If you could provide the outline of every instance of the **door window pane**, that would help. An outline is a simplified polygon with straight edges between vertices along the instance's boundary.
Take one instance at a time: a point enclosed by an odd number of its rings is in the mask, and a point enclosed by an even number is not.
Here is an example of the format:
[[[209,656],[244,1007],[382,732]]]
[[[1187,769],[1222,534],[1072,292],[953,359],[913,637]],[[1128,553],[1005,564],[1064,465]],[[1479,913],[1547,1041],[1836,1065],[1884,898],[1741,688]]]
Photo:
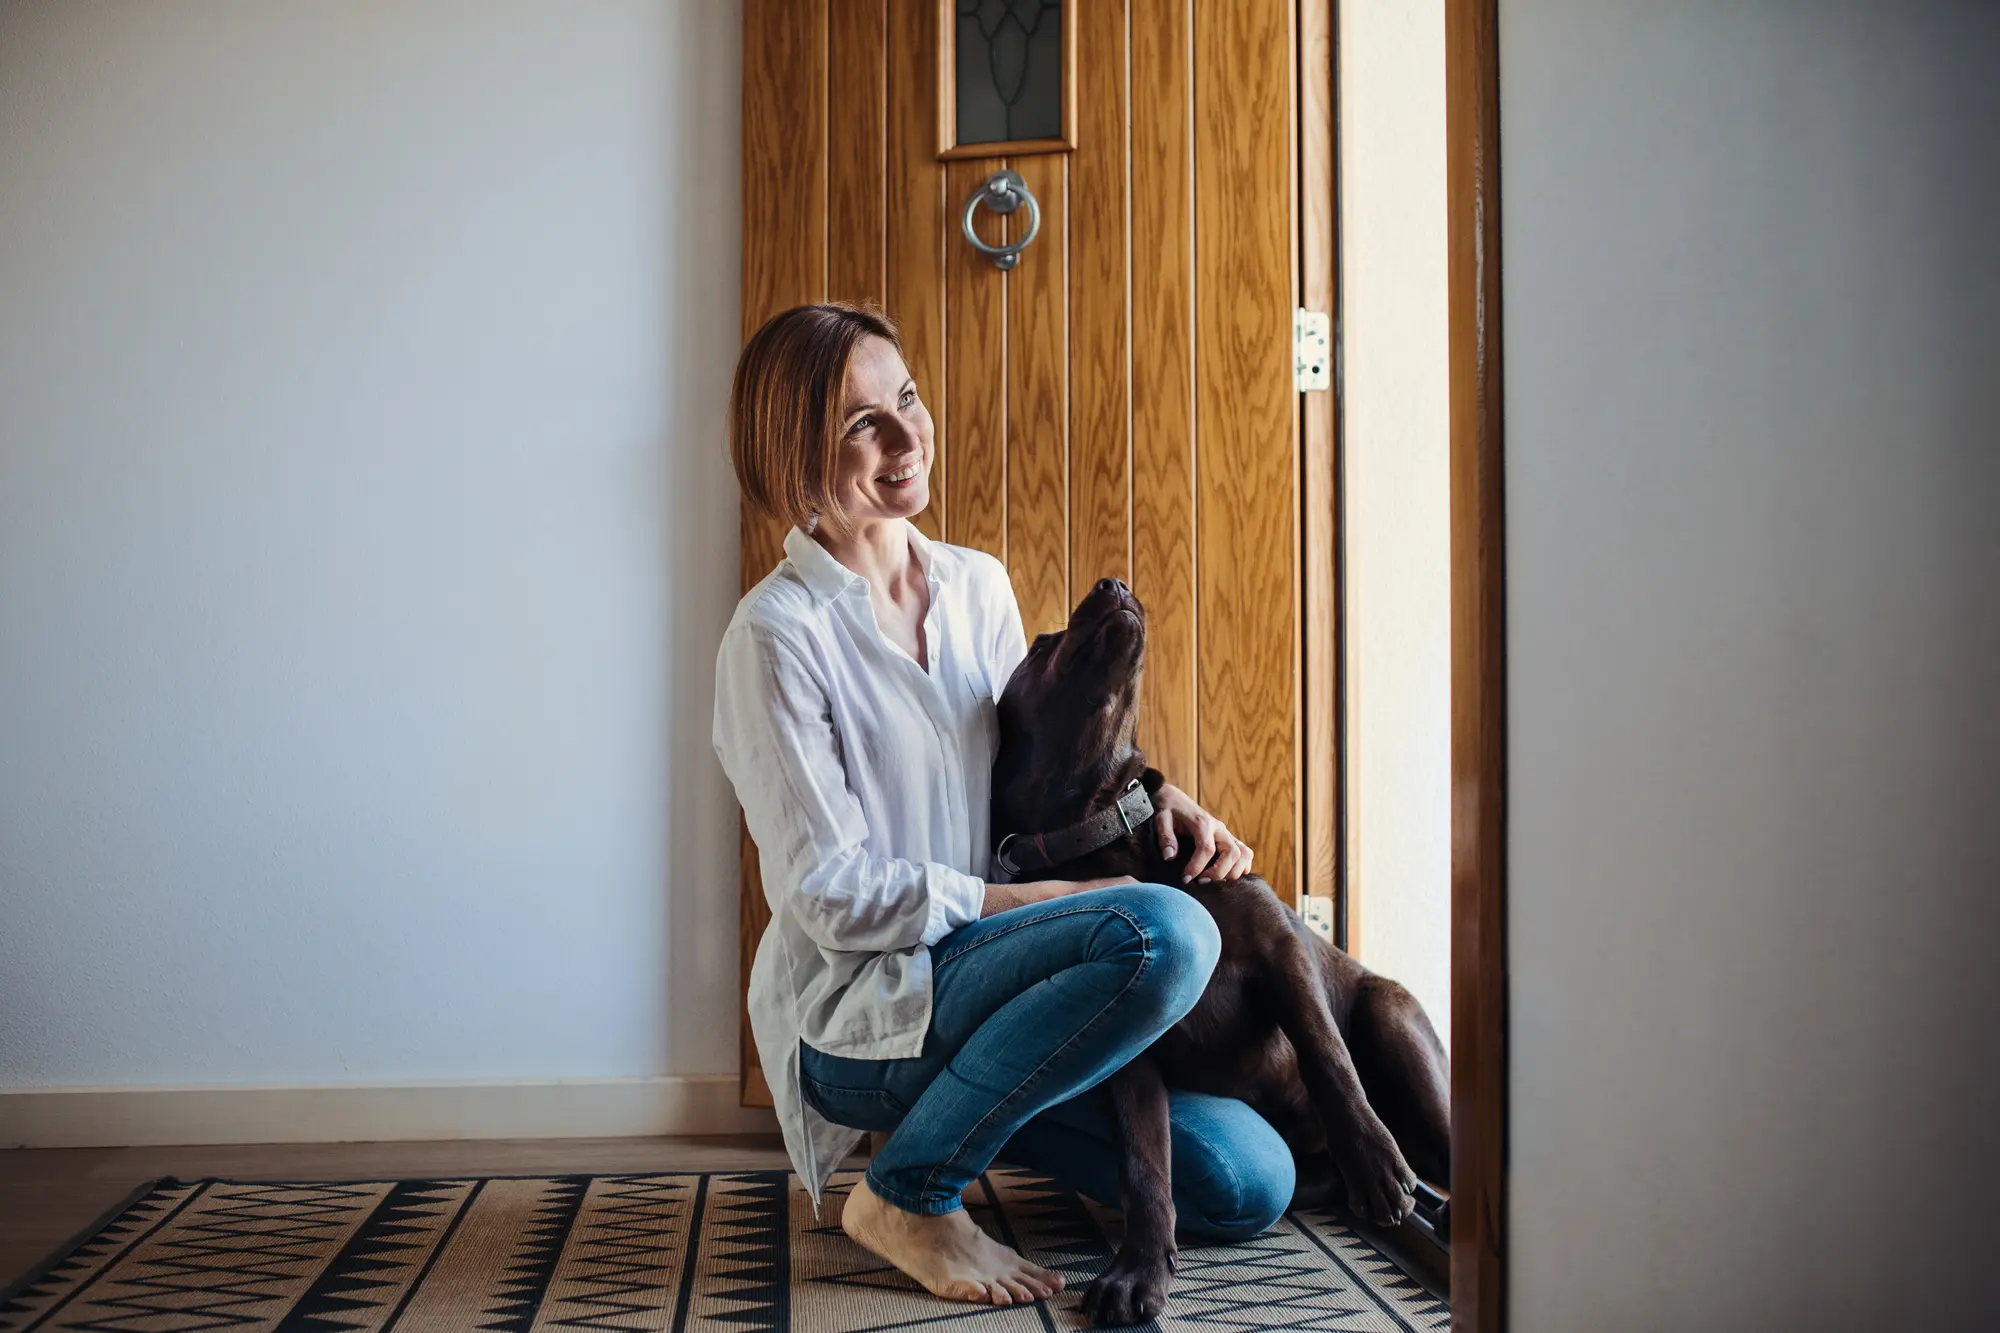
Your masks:
[[[1062,0],[956,0],[955,45],[956,140],[960,145],[1062,137]]]

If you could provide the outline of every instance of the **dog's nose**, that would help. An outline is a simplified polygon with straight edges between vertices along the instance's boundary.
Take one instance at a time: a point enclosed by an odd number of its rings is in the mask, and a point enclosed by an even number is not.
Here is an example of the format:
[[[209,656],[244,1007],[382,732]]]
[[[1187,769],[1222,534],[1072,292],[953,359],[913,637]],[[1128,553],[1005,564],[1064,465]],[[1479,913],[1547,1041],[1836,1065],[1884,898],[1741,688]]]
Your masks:
[[[1129,590],[1122,580],[1115,577],[1108,577],[1098,581],[1097,590],[1101,592],[1113,593],[1122,596],[1129,594]]]

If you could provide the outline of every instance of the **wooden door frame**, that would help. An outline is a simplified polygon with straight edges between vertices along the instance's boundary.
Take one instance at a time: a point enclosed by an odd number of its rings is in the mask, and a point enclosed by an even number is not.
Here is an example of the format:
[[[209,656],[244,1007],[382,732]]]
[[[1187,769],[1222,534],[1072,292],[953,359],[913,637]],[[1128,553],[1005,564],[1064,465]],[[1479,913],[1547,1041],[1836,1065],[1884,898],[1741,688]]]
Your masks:
[[[1345,522],[1342,475],[1340,386],[1331,390],[1299,393],[1300,530],[1300,680],[1299,737],[1301,812],[1293,905],[1303,913],[1308,895],[1331,900],[1336,946],[1349,947],[1345,638],[1342,589]],[[1336,348],[1340,318],[1339,239],[1337,0],[1297,0],[1295,41],[1297,78],[1295,230],[1298,242],[1298,307],[1328,314],[1334,323]]]
[[[1496,1333],[1505,1323],[1507,1099],[1506,855],[1506,711],[1499,163],[1498,0],[1446,0],[1445,66],[1450,418],[1451,749],[1452,1327],[1459,1333]]]
[[[1451,872],[1452,1196],[1451,1305],[1455,1333],[1498,1333],[1505,1321],[1506,1113],[1506,715],[1500,296],[1499,134],[1497,0],[1446,0],[1445,66],[1448,275]],[[1317,892],[1330,874],[1343,935],[1356,916],[1349,845],[1347,749],[1354,682],[1334,665],[1345,663],[1343,520],[1306,528],[1305,666],[1322,674],[1306,681],[1308,740],[1320,741],[1318,756],[1307,746],[1309,816],[1302,888]],[[1338,0],[1302,0],[1300,7],[1302,304],[1339,315]],[[1341,412],[1331,402],[1317,419],[1308,394],[1300,447],[1308,474],[1341,467]],[[1309,110],[1322,67],[1331,79],[1331,140],[1316,144]],[[1310,201],[1324,181],[1331,185],[1332,220],[1315,225]],[[1333,272],[1313,276],[1315,246],[1333,258]],[[1302,489],[1309,516],[1316,497],[1310,484]],[[1323,65],[1315,46],[1323,40],[1332,50]],[[1336,479],[1331,496],[1338,507],[1345,492]],[[1323,593],[1317,603],[1310,597],[1315,575]]]
[[[1445,67],[1448,266],[1452,830],[1451,975],[1453,1208],[1452,1323],[1460,1333],[1495,1333],[1504,1323],[1507,1072],[1506,1033],[1506,716],[1500,309],[1499,134],[1497,0],[1446,0]],[[804,57],[825,42],[823,8],[810,6],[817,27],[802,33],[789,24],[776,40],[798,67],[761,61],[745,69],[745,143],[765,134],[778,161],[793,147],[799,158],[783,189],[756,190],[746,174],[744,227],[806,228],[788,251],[798,263],[773,267],[762,249],[745,247],[745,336],[766,314],[824,291],[827,242],[823,215],[782,206],[799,188],[824,190],[824,155],[810,151],[823,136],[824,66]],[[813,83],[811,125],[758,113],[777,103],[771,90],[790,73]],[[754,850],[746,835],[743,844],[743,970],[748,976],[753,905],[762,906]],[[763,571],[775,563],[774,535],[746,515],[742,554],[745,568]],[[769,1105],[769,1092],[757,1077],[744,1023],[745,1103]],[[745,49],[779,13],[774,0],[746,8]]]

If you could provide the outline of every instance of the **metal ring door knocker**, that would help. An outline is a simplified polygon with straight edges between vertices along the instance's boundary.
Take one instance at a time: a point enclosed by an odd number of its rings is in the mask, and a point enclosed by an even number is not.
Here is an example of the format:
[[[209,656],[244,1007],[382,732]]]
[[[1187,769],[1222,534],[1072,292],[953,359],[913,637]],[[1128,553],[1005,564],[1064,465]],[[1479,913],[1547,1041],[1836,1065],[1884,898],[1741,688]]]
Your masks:
[[[1013,170],[1000,170],[991,175],[967,201],[962,216],[962,231],[968,243],[980,253],[990,258],[996,267],[1004,271],[1017,267],[1021,252],[1034,240],[1040,226],[1040,212],[1038,204],[1022,177]],[[989,245],[976,234],[973,221],[975,212],[981,203],[997,214],[1012,214],[1025,204],[1027,211],[1027,227],[1020,239],[1000,246]]]

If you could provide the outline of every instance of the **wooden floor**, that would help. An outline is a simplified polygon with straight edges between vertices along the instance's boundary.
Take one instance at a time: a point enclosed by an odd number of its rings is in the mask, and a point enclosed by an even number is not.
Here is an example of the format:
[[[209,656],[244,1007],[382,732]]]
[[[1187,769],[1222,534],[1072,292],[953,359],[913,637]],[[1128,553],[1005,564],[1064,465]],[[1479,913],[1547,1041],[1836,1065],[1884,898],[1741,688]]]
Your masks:
[[[6,1287],[143,1184],[159,1177],[320,1180],[701,1170],[722,1171],[783,1168],[788,1162],[777,1135],[709,1137],[537,1140],[0,1150],[0,1290]]]

